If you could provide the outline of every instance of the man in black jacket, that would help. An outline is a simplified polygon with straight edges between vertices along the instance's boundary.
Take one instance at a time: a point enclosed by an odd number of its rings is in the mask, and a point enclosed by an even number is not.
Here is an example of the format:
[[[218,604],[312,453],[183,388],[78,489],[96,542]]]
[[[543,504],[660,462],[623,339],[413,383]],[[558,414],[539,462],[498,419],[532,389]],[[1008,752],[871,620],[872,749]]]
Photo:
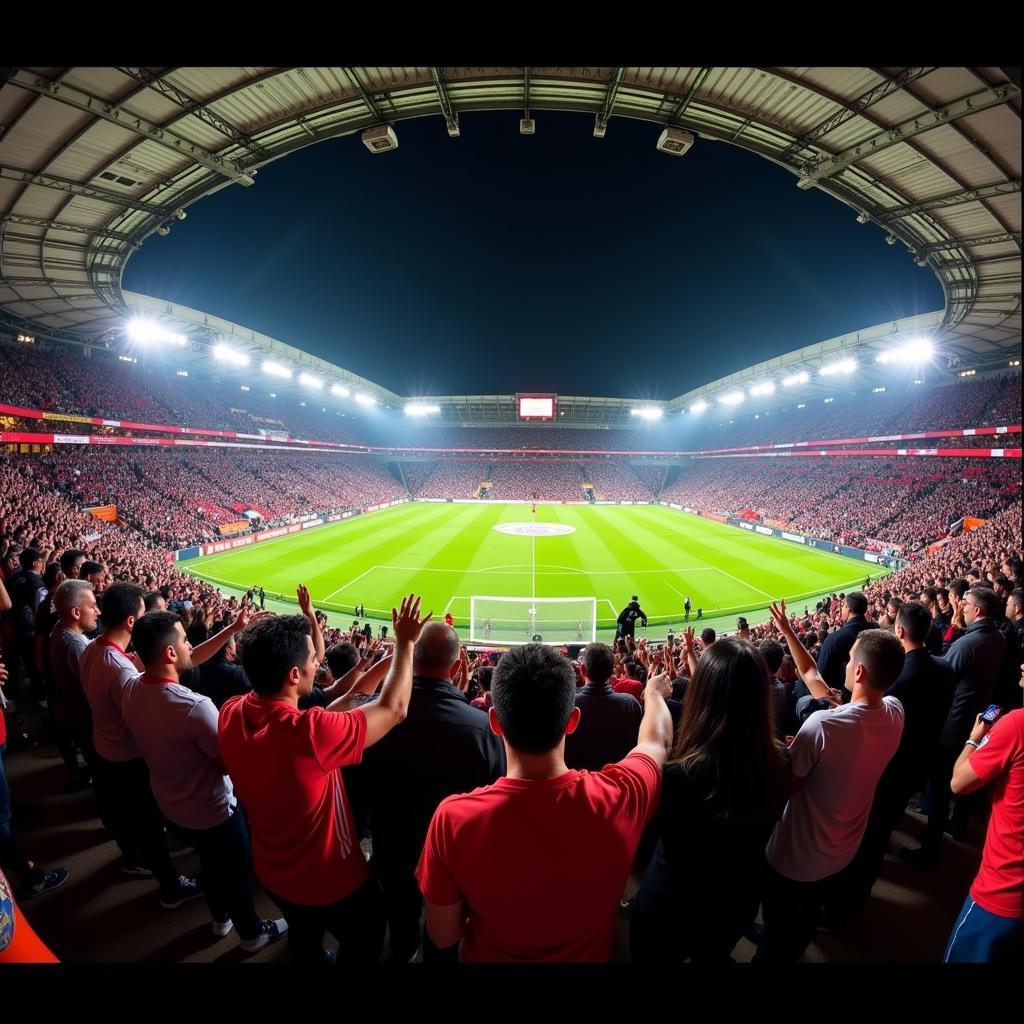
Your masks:
[[[20,567],[11,577],[7,587],[12,604],[9,615],[16,641],[17,650],[30,681],[32,699],[38,702],[44,698],[44,681],[37,667],[35,653],[35,617],[40,603],[48,591],[41,575],[44,567],[44,559],[41,551],[33,547],[27,547],[19,554]]]
[[[439,622],[429,622],[414,647],[412,692],[406,719],[366,752],[359,770],[369,804],[369,822],[373,840],[373,870],[383,889],[388,919],[390,948],[395,961],[408,962],[419,946],[420,891],[414,874],[433,813],[444,798],[492,783],[506,772],[505,755],[501,740],[490,730],[486,713],[470,706],[466,694],[469,680],[468,661],[460,647],[458,635],[451,627]]]
[[[610,647],[602,643],[592,643],[585,648],[582,655],[582,672],[587,684],[577,691],[574,704],[582,711],[577,730],[566,737],[565,762],[568,768],[592,771],[598,771],[606,765],[622,760],[636,745],[639,728],[643,715],[642,706],[632,695],[613,691],[608,681],[614,670],[614,654]]]
[[[879,781],[865,833],[857,854],[847,870],[845,884],[836,887],[832,901],[825,909],[823,924],[833,930],[839,929],[867,903],[883,862],[893,828],[899,823],[908,799],[924,785],[939,752],[939,738],[950,707],[955,679],[951,666],[928,650],[925,642],[932,623],[931,615],[924,603],[912,601],[901,604],[895,616],[894,631],[905,652],[904,670],[885,694],[897,698],[904,707],[904,727],[898,749]]]
[[[629,604],[622,610],[617,619],[617,636],[622,637],[635,637],[635,621],[639,618],[646,629],[648,622],[647,617],[640,607],[637,595],[633,595]]]
[[[909,863],[927,870],[937,867],[943,832],[948,830],[956,838],[964,838],[973,800],[969,797],[957,800],[952,821],[947,820],[951,794],[949,785],[955,763],[979,715],[990,703],[1003,660],[1006,643],[995,622],[1000,610],[998,598],[990,588],[974,587],[965,592],[963,602],[964,632],[950,647],[943,659],[953,670],[956,682],[951,706],[941,733],[939,754],[935,759],[928,792],[928,821],[921,847],[916,850],[903,848],[899,854]]]
[[[845,597],[843,608],[844,625],[837,631],[828,635],[822,647],[817,663],[817,668],[829,688],[839,690],[844,694],[843,702],[849,702],[849,692],[844,689],[845,671],[851,650],[859,633],[873,626],[865,618],[868,607],[868,600],[862,592],[852,592]]]

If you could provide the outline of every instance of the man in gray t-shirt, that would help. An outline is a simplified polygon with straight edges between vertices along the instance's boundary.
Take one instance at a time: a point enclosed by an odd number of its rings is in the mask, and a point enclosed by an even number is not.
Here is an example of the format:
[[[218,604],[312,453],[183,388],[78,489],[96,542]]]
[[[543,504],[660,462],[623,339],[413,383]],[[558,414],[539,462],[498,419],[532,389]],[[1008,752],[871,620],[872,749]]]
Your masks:
[[[86,634],[95,628],[100,610],[91,584],[83,580],[71,579],[63,582],[55,591],[53,601],[58,620],[49,638],[49,669],[53,677],[56,702],[54,712],[58,725],[71,733],[91,768],[96,764],[92,737],[92,721],[90,708],[81,685],[79,669],[79,657],[89,642]]]
[[[772,963],[795,963],[813,939],[822,908],[842,881],[842,874],[855,857],[864,833],[878,781],[899,746],[905,714],[901,701],[884,694],[901,673],[906,655],[897,637],[882,629],[867,629],[856,635],[846,667],[844,684],[851,701],[835,709],[815,712],[806,720],[790,746],[794,778],[793,792],[766,848],[767,869],[762,900],[765,933],[755,960]],[[783,604],[771,607],[772,617],[787,643],[799,676],[813,695],[837,704],[837,699],[790,625]]]

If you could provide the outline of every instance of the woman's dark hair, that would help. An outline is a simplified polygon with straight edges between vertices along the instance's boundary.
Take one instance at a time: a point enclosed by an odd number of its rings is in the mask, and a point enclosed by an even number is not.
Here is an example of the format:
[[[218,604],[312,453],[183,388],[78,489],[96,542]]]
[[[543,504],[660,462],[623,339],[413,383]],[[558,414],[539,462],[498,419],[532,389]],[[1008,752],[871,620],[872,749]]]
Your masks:
[[[775,739],[770,701],[769,674],[764,659],[754,645],[737,638],[723,638],[708,647],[698,662],[697,672],[687,687],[683,713],[669,762],[680,765],[692,784],[704,792],[704,799],[718,817],[747,822],[768,821],[780,812],[790,789],[790,763],[784,747]]]

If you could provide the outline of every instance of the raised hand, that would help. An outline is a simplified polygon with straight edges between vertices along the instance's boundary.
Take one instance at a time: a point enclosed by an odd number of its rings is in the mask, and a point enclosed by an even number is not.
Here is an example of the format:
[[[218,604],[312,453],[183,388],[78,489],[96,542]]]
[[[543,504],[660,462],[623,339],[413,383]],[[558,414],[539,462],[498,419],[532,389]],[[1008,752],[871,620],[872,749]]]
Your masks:
[[[672,681],[668,674],[664,672],[650,676],[646,684],[645,690],[650,692],[657,693],[665,699],[671,698],[672,688]]]
[[[229,627],[235,633],[241,632],[252,622],[254,615],[254,609],[252,605],[244,602],[240,607],[237,614]]]
[[[297,588],[297,597],[299,606],[302,613],[308,617],[313,614],[312,601],[308,590],[305,585],[301,584]]]
[[[402,599],[400,610],[392,609],[392,621],[396,642],[415,644],[422,632],[423,628],[432,618],[432,611],[423,618],[419,617],[420,604],[421,598],[413,593]]]
[[[786,614],[786,603],[784,598],[777,603],[772,602],[769,608],[772,619],[777,628],[785,635],[793,632],[792,627]]]
[[[695,629],[692,627],[687,627],[683,632],[684,645],[687,653],[696,653],[695,638]]]

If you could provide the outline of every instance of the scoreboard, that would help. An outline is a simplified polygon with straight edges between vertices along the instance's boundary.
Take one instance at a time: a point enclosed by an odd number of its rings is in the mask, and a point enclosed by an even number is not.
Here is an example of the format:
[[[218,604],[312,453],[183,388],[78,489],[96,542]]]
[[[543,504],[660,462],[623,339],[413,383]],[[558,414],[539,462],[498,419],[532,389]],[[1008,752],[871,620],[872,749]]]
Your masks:
[[[527,421],[550,421],[556,418],[557,395],[553,394],[517,394],[516,399],[517,419]]]

